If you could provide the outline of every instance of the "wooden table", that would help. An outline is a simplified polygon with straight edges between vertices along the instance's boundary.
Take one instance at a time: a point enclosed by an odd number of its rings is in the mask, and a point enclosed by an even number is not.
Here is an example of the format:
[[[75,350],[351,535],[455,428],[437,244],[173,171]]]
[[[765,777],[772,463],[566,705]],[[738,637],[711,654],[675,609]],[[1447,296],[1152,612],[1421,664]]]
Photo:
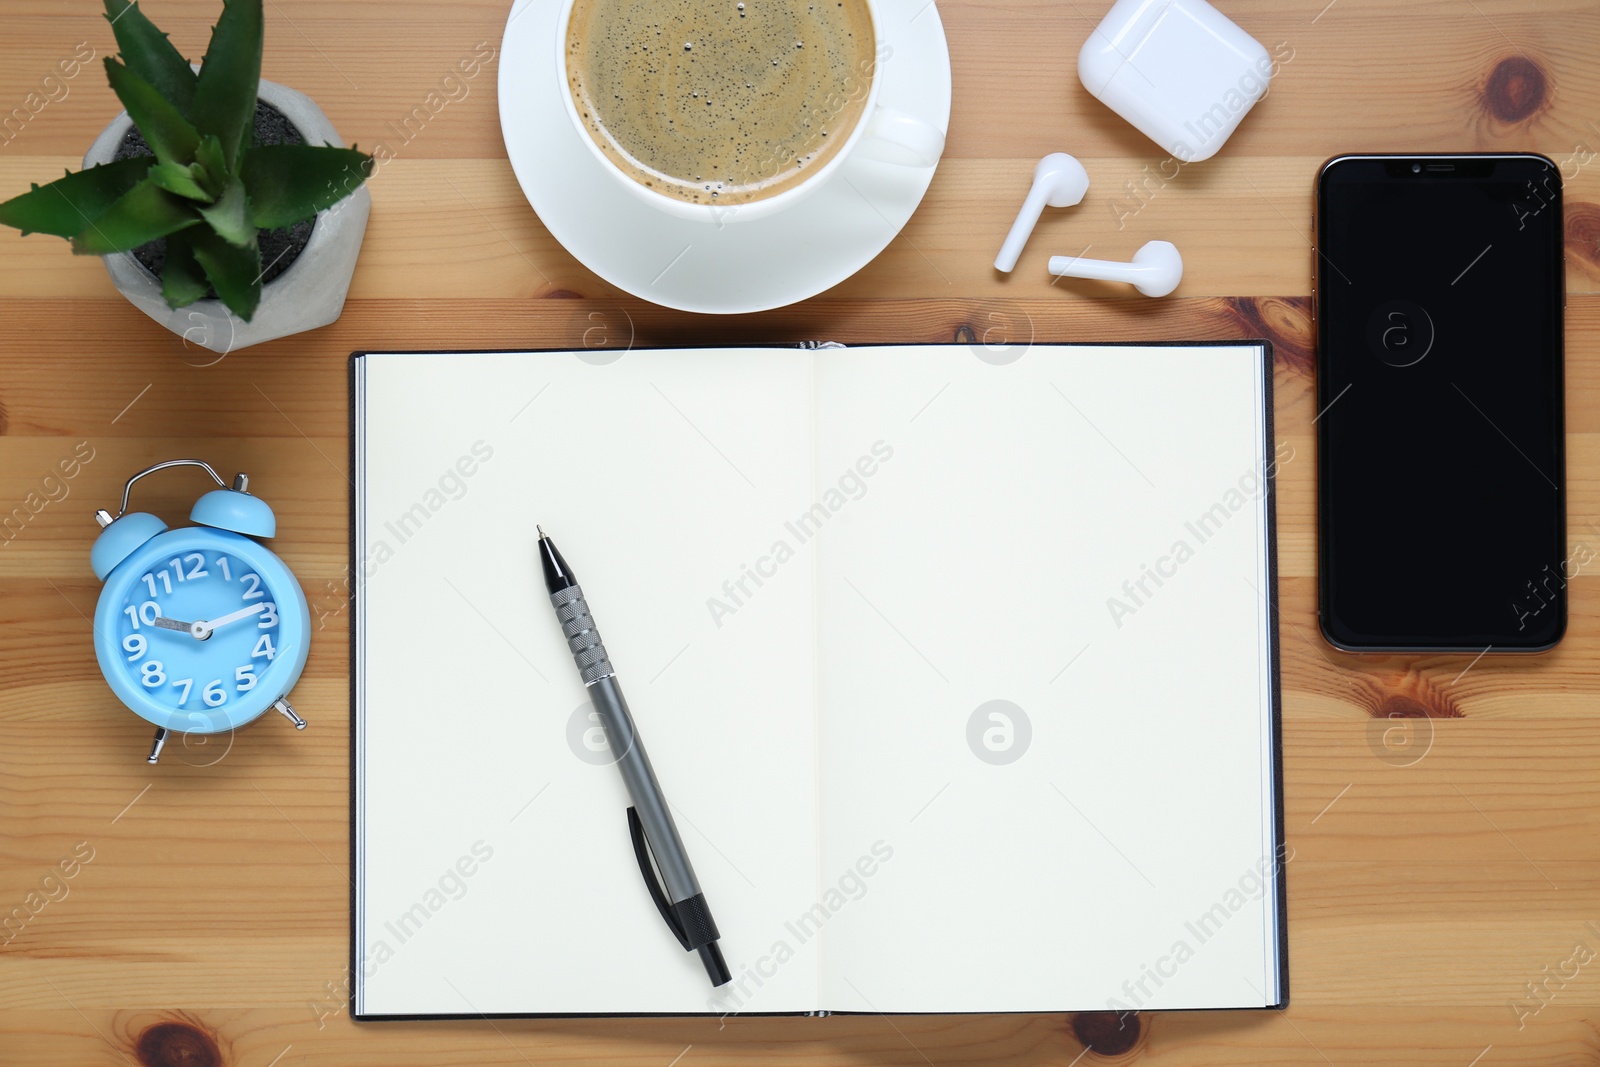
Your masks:
[[[457,61],[499,42],[507,0],[268,0],[267,76],[313,95],[349,140],[394,151],[371,184],[374,210],[344,318],[329,328],[211,360],[149,322],[115,292],[99,262],[71,257],[58,240],[0,232],[0,514],[41,499],[0,540],[0,911],[46,902],[0,945],[0,1065],[627,1064],[1062,1064],[1114,1056],[1164,1063],[1576,1064],[1600,1062],[1600,956],[1600,910],[1600,628],[1591,573],[1573,580],[1570,632],[1557,651],[1535,659],[1339,655],[1319,640],[1315,619],[1309,215],[1315,168],[1336,151],[1539,150],[1562,164],[1567,183],[1570,544],[1600,546],[1600,5],[1580,0],[1225,0],[1225,9],[1285,61],[1271,89],[1219,157],[1169,176],[1160,151],[1080,89],[1073,59],[1105,0],[943,0],[957,92],[946,157],[926,201],[899,239],[861,273],[811,302],[767,314],[718,320],[665,311],[615,292],[562,251],[523,200],[499,139],[494,63],[434,114],[425,105]],[[1051,340],[1269,337],[1277,347],[1278,434],[1296,450],[1279,477],[1292,1007],[1287,1011],[1146,1015],[1125,1031],[1098,1015],[352,1024],[345,1003],[349,951],[346,354],[357,348],[579,346],[599,327],[613,346],[835,338],[845,341]],[[219,747],[175,749],[153,770],[141,761],[150,730],[114,701],[94,665],[88,620],[100,588],[88,566],[94,508],[109,505],[134,469],[181,454],[249,473],[280,516],[279,550],[305,583],[321,628],[295,702],[312,726],[300,735],[272,716]],[[95,0],[0,1],[0,113],[24,105],[62,58],[114,50]],[[0,194],[71,167],[118,106],[93,63],[0,135]],[[997,277],[989,263],[1039,155],[1064,148],[1083,159],[1095,184],[1083,206],[1046,217],[1014,277]],[[1154,302],[1091,283],[1045,284],[1043,262],[1051,252],[1125,257],[1150,237],[1177,242],[1188,267],[1178,296]],[[187,55],[203,52],[216,0],[147,0],[148,10]],[[144,499],[179,522],[198,487],[175,476]],[[82,448],[93,455],[70,483],[45,483],[55,463]]]

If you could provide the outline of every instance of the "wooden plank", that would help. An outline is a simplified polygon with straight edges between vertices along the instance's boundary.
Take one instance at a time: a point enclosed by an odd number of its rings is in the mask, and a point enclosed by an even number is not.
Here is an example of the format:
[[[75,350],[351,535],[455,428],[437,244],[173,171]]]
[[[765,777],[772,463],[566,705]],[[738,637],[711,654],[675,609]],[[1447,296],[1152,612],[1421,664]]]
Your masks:
[[[168,1025],[196,1031],[169,1035],[170,1047],[215,1048],[231,1063],[268,1064],[274,1059],[317,1067],[380,1062],[395,1067],[519,1067],[546,1062],[653,1067],[678,1061],[734,1067],[773,1058],[802,1067],[858,1062],[895,1067],[1008,1063],[1068,1064],[1086,1050],[1079,1029],[1094,1048],[1081,1064],[1108,1062],[1101,1049],[1139,1061],[1225,1067],[1254,1062],[1306,1067],[1415,1064],[1421,1067],[1464,1067],[1475,1058],[1554,1067],[1592,1063],[1592,1009],[1553,1002],[1519,1031],[1508,1007],[1351,1005],[1293,1009],[1290,1013],[1212,1012],[1142,1016],[1123,1033],[1115,1015],[1076,1018],[1041,1015],[896,1017],[892,1022],[876,1016],[781,1019],[558,1020],[351,1025],[343,1016],[320,1016],[311,998],[305,1002],[191,1012],[167,1009],[27,1008],[12,1011],[19,1031],[8,1050],[22,1062],[43,1067],[126,1064],[142,1035]]]
[[[917,215],[876,261],[825,294],[831,299],[981,298],[1063,303],[1112,296],[1133,315],[1157,315],[1157,304],[1110,284],[1051,279],[1044,270],[1050,254],[1125,258],[1153,237],[1175,242],[1186,259],[1181,297],[1222,297],[1243,292],[1307,296],[1311,288],[1312,185],[1318,168],[1329,153],[1315,156],[1253,158],[1226,154],[1206,163],[1205,176],[1182,173],[1169,182],[1143,161],[1084,157],[1093,183],[1090,198],[1078,208],[1047,212],[1013,275],[993,271],[993,256],[1031,179],[1032,159],[946,160]],[[526,203],[507,160],[400,159],[382,169],[372,183],[373,211],[351,291],[353,299],[518,299],[555,294],[618,298],[623,294],[567,256]],[[0,297],[115,298],[115,291],[96,259],[68,255],[60,238],[38,235],[23,239],[7,236],[8,255],[0,265]],[[1600,285],[1600,162],[1578,170],[1566,189],[1569,232],[1568,288],[1572,295],[1594,293]],[[78,164],[72,157],[0,156],[0,189],[25,190],[29,182]]]

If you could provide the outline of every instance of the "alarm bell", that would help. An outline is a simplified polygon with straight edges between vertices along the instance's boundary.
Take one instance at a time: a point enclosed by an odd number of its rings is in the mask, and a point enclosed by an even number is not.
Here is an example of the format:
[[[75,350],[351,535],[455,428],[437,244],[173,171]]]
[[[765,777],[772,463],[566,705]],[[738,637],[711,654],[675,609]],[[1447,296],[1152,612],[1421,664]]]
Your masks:
[[[114,517],[104,509],[96,510],[95,519],[103,528],[91,551],[91,563],[96,577],[103,581],[115,567],[152,538],[169,528],[154,514],[127,511],[131,488],[139,479],[161,470],[179,466],[195,466],[204,469],[221,488],[207,492],[196,501],[189,515],[191,522],[254,537],[273,537],[276,531],[275,513],[266,502],[248,493],[248,476],[244,473],[237,474],[231,487],[204,461],[193,459],[175,459],[156,464],[133,475],[125,484],[120,509]]]

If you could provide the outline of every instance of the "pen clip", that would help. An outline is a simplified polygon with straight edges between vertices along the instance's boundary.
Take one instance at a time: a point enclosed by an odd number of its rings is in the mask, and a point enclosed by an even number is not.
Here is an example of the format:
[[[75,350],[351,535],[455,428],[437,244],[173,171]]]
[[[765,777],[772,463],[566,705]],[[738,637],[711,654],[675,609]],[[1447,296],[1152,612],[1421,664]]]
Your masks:
[[[653,867],[642,823],[634,807],[630,806],[627,810],[630,835],[637,860],[649,894],[668,927],[686,951],[692,950],[687,934],[670,907]]]

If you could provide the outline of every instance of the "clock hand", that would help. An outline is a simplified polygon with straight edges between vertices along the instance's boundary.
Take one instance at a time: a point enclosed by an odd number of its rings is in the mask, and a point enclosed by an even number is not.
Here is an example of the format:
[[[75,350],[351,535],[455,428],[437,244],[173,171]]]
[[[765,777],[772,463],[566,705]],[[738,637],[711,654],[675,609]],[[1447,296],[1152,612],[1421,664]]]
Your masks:
[[[159,628],[182,632],[192,632],[193,623],[180,621],[163,617],[159,617],[154,620],[153,625]]]
[[[200,620],[190,625],[190,633],[198,639],[202,640],[210,636],[211,632],[223,626],[260,613],[265,607],[265,603],[259,603],[237,610],[213,620]]]

